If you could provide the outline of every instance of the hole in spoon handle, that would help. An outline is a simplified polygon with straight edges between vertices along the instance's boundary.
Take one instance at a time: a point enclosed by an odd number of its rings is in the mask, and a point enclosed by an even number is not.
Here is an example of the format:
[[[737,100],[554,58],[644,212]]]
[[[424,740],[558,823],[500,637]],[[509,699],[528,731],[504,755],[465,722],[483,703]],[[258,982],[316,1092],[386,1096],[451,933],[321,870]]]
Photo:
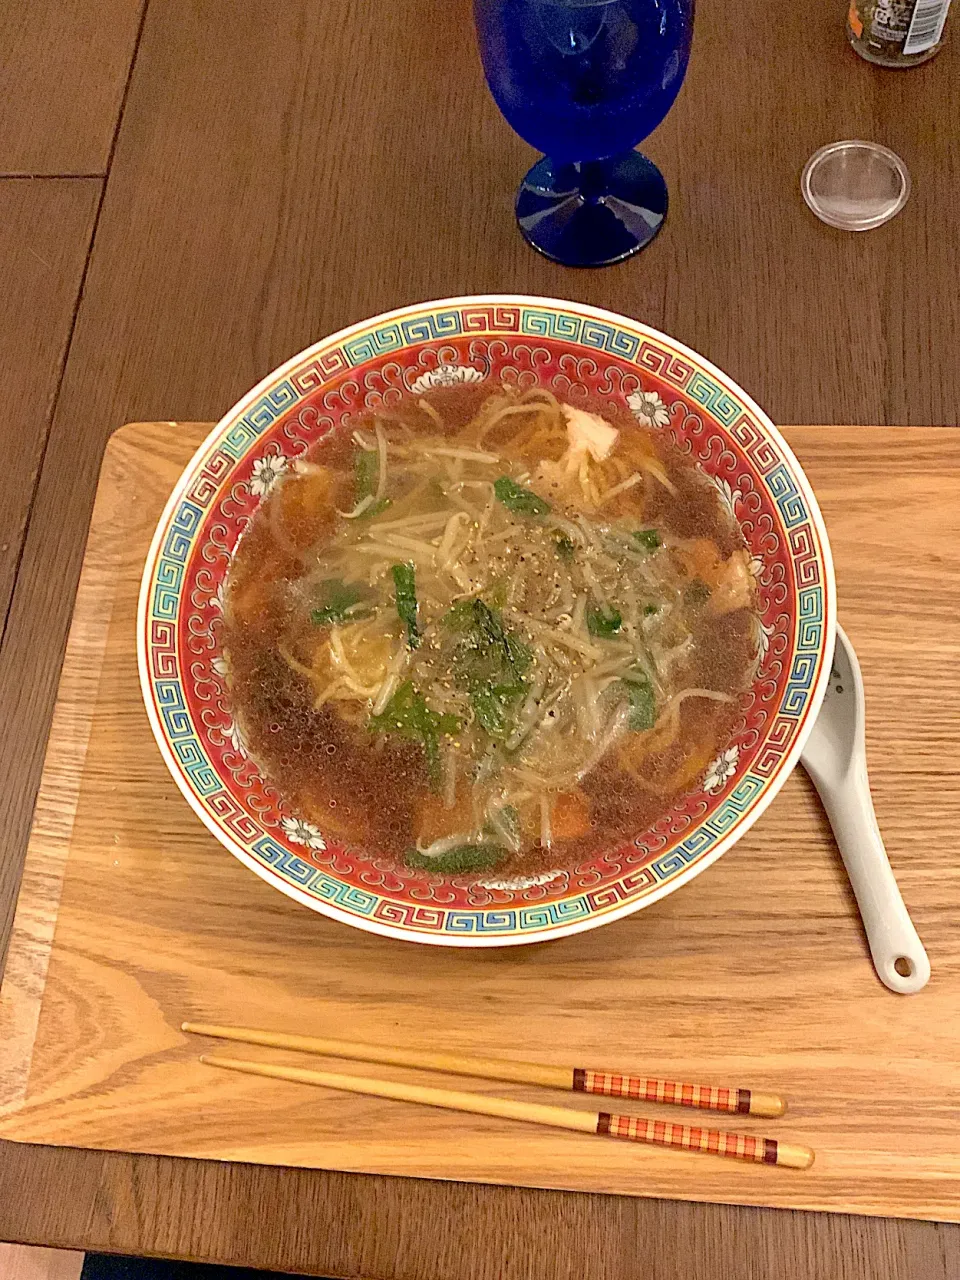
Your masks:
[[[922,944],[917,937],[915,947],[901,947],[882,959],[874,953],[874,959],[878,974],[887,987],[898,994],[912,994],[922,989],[930,978],[930,963]]]

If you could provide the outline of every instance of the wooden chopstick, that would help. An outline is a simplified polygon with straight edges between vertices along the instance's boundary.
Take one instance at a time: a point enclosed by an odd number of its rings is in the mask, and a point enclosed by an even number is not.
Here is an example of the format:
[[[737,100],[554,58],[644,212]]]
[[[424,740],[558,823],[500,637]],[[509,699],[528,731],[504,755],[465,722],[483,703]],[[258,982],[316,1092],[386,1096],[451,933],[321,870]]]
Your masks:
[[[526,1083],[566,1090],[732,1113],[777,1117],[786,1111],[786,1102],[777,1095],[758,1093],[748,1089],[688,1084],[601,1071],[397,1048],[236,1027],[187,1022],[180,1024],[183,1031],[234,1041],[348,1059],[520,1083]]]
[[[776,1140],[614,1114],[524,1102],[516,1100],[258,1062],[204,1055],[199,1059],[204,1064],[243,1073],[293,1081],[343,1091],[603,1135],[640,1142],[730,1157],[752,1162],[806,1170],[814,1161],[814,1151],[804,1146],[780,1143]]]

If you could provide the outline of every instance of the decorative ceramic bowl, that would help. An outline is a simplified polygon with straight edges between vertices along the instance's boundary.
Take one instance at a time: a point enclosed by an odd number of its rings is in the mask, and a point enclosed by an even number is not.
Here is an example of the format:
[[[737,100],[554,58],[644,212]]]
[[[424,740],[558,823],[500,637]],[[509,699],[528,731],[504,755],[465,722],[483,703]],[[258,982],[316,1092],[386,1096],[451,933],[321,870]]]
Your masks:
[[[269,884],[325,916],[394,938],[458,946],[504,945],[556,938],[607,923],[657,901],[707,868],[747,830],[776,795],[796,761],[818,711],[829,674],[835,627],[835,587],[829,547],[818,505],[795,458],[768,418],[728,377],[681,344],[634,321],[580,304],[508,295],[458,298],[412,306],[360,323],[315,344],[266,378],[222,418],[194,456],[166,505],[144,568],[138,623],[140,677],[149,718],[165,761],[190,805],[224,847]],[[628,406],[639,421],[665,434],[702,470],[743,530],[758,587],[757,666],[730,743],[708,768],[702,785],[628,843],[556,873],[499,881],[399,870],[373,852],[345,845],[292,812],[247,753],[231,712],[219,645],[224,580],[236,541],[272,484],[295,458],[328,433],[351,431],[359,413],[434,386],[482,379],[544,385],[572,404],[588,395]]]

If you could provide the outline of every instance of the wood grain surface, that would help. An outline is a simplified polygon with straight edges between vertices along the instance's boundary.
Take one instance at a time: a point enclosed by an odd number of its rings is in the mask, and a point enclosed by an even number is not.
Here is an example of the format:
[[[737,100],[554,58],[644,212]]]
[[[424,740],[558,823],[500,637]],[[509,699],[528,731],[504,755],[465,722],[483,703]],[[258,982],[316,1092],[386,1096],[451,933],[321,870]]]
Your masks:
[[[2,1135],[27,1141],[509,1184],[948,1219],[960,1218],[958,1124],[950,1099],[960,1085],[956,913],[960,875],[944,852],[960,812],[958,638],[949,628],[960,601],[960,566],[949,548],[960,532],[960,514],[953,499],[960,472],[960,432],[799,428],[790,434],[823,503],[835,550],[843,621],[859,651],[868,691],[870,765],[880,821],[908,904],[932,957],[935,977],[920,997],[891,996],[873,975],[852,899],[812,788],[796,775],[754,830],[695,884],[625,921],[554,944],[479,955],[393,943],[326,921],[272,891],[224,853],[194,818],[165,772],[140,704],[133,640],[139,570],[159,509],[202,430],[155,424],[125,428],[110,444],[87,556],[3,992]],[[183,1016],[478,1053],[496,1048],[530,1060],[594,1062],[688,1078],[740,1081],[790,1096],[791,1110],[781,1121],[737,1119],[743,1128],[815,1146],[818,1163],[803,1175],[608,1143],[549,1130],[505,1131],[504,1123],[212,1072],[199,1064],[197,1042],[177,1029]],[[474,1082],[475,1089],[543,1102],[540,1091]],[[296,1056],[249,1047],[244,1056],[296,1063]]]
[[[0,419],[0,454],[4,491],[0,503],[0,636],[1,640],[28,516],[59,383],[102,185],[100,180],[23,182],[0,179],[0,245],[5,303],[0,309],[0,383],[6,408]],[[30,299],[29,307],[18,306],[18,299]]]
[[[846,47],[837,0],[771,9],[763,0],[700,7],[691,70],[675,109],[646,145],[671,182],[671,215],[664,233],[642,257],[607,272],[574,274],[549,265],[522,247],[511,220],[513,189],[532,153],[509,132],[486,93],[473,52],[469,0],[401,0],[375,9],[341,0],[230,1],[150,0],[109,171],[106,195],[31,516],[0,660],[0,951],[8,935],[101,455],[109,432],[131,418],[214,418],[263,373],[324,332],[386,306],[475,288],[538,291],[615,308],[676,333],[734,373],[782,421],[956,423],[960,414],[960,365],[953,350],[960,321],[960,241],[952,233],[960,157],[953,133],[960,40],[925,66],[899,75],[865,65]],[[0,1236],[367,1277],[571,1276],[818,1280],[954,1280],[960,1272],[960,1232],[951,1226],[469,1186],[0,1144]],[[93,73],[70,83],[61,70],[108,24],[133,55],[128,23],[109,1],[0,5],[0,63],[5,69],[1,140],[56,137],[55,167],[89,153],[91,104],[104,101]],[[818,225],[799,200],[798,172],[813,147],[842,136],[876,137],[906,158],[915,186],[903,215],[870,236],[848,236]],[[43,293],[16,298],[19,312],[43,315]]]
[[[0,5],[0,175],[104,175],[145,0],[32,0],[22,4],[15,1]]]
[[[0,1244],[0,1280],[79,1280],[85,1256],[81,1252],[5,1244]]]

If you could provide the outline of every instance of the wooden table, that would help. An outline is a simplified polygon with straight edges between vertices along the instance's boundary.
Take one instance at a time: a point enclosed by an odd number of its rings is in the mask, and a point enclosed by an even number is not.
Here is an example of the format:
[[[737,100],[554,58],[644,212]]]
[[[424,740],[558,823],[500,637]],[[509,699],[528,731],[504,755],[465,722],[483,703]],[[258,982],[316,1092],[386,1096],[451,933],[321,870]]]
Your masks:
[[[232,0],[40,0],[0,9],[0,258],[6,305],[0,311],[0,476],[0,777],[0,940],[9,926],[100,458],[107,434],[126,419],[212,419],[272,367],[325,331],[403,302],[461,292],[499,290],[561,295],[612,307],[670,331],[727,369],[781,422],[957,424],[959,408],[960,240],[952,233],[960,154],[952,137],[960,47],[955,40],[932,64],[898,75],[866,66],[844,46],[840,0],[771,9],[764,0],[702,6],[692,66],[678,106],[647,146],[668,177],[673,203],[665,233],[638,259],[602,273],[567,273],[530,253],[512,226],[512,194],[531,153],[503,124],[485,90],[472,44],[468,1]],[[862,1278],[945,1280],[960,1273],[960,1232],[956,1227],[317,1173],[0,1145],[0,1238],[378,1278],[658,1277],[664,1280],[849,1280]],[[915,191],[903,214],[884,229],[858,237],[820,227],[800,202],[798,171],[816,145],[846,136],[872,137],[897,149],[911,168]]]

